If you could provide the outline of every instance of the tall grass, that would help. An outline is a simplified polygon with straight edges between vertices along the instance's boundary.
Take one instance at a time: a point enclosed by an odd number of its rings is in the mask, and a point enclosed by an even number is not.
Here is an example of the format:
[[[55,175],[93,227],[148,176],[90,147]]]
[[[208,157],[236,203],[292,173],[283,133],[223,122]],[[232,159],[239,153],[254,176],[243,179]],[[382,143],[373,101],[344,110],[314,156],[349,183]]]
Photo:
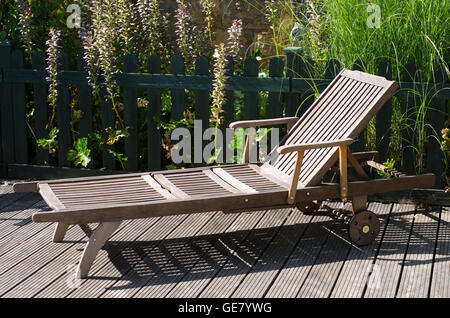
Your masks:
[[[405,64],[411,61],[416,62],[418,74],[411,74],[417,81],[431,81],[435,65],[441,65],[448,76],[449,72],[448,61],[449,56],[450,16],[450,2],[446,0],[372,0],[368,1],[356,0],[322,0],[322,9],[326,14],[325,25],[326,23],[328,48],[327,57],[337,59],[348,68],[357,59],[364,61],[363,67],[370,72],[375,72],[380,59],[389,59],[393,66],[393,78],[399,80]],[[380,28],[370,28],[367,23],[374,11],[368,12],[368,3],[378,5],[380,9]]]
[[[355,61],[361,61],[363,70],[373,74],[377,73],[379,64],[383,59],[391,62],[394,80],[401,81],[406,71],[406,63],[415,61],[417,72],[408,76],[415,82],[433,82],[438,67],[447,77],[450,75],[448,62],[450,53],[450,0],[440,0],[306,0],[295,6],[292,0],[279,0],[279,19],[277,24],[278,36],[274,37],[275,47],[299,46],[303,48],[302,58],[312,60],[314,67],[313,76],[319,77],[324,75],[326,63],[329,59],[337,59],[343,67],[352,68]],[[391,131],[390,156],[399,164],[405,147],[411,147],[415,154],[415,166],[417,172],[423,172],[425,165],[426,144],[430,142],[439,142],[441,137],[427,123],[427,113],[434,108],[432,96],[422,96],[417,90],[413,90],[411,99],[415,106],[408,119],[402,111],[400,100],[393,98],[393,113]],[[366,131],[366,148],[375,148],[375,122],[371,121]],[[290,30],[294,25],[301,26],[303,35],[300,39],[293,39]],[[402,133],[408,129],[413,138],[411,142],[402,140]],[[379,25],[374,25],[374,7],[379,8]],[[449,164],[444,150],[443,163]],[[286,16],[290,16],[290,21],[286,21]]]

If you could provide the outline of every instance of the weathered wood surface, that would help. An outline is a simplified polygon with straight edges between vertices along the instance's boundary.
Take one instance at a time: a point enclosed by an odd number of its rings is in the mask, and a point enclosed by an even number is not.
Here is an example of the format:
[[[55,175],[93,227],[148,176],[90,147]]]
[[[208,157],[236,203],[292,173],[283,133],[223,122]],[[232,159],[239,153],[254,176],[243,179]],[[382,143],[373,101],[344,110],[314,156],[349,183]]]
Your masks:
[[[380,233],[374,244],[362,248],[352,245],[348,239],[345,224],[335,220],[324,209],[307,215],[295,209],[264,210],[246,214],[226,214],[215,212],[124,221],[99,253],[91,270],[89,279],[77,281],[74,276],[75,262],[80,257],[87,238],[79,226],[70,226],[62,243],[52,243],[53,224],[31,222],[30,214],[49,208],[37,193],[12,193],[11,185],[0,186],[0,297],[208,297],[357,297],[449,297],[450,241],[450,207],[431,206],[426,211],[412,205],[370,202],[369,208],[379,216],[381,225]],[[334,209],[342,203],[329,202]]]

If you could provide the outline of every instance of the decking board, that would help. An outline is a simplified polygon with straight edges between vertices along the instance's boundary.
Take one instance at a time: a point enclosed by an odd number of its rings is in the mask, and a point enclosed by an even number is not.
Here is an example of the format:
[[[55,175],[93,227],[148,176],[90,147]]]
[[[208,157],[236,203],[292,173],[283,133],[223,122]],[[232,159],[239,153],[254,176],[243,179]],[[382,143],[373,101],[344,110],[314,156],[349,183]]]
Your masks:
[[[129,272],[120,279],[103,294],[100,296],[103,298],[120,297],[118,298],[128,297],[132,297],[153,277],[157,274],[162,266],[166,266],[166,263],[172,261],[172,254],[181,248],[192,239],[195,234],[202,229],[205,224],[212,218],[215,213],[211,212],[209,213],[193,214],[188,216],[183,223],[186,226],[179,226],[171,233],[159,244],[150,250]]]
[[[362,296],[366,285],[370,283],[369,278],[370,274],[373,270],[373,263],[375,259],[377,251],[381,243],[386,225],[392,208],[392,204],[386,204],[375,202],[371,202],[368,208],[379,216],[380,224],[380,232],[375,243],[370,245],[361,247],[352,245],[350,252],[346,259],[330,297],[335,298],[343,297],[348,298],[353,297],[358,298]]]
[[[187,217],[186,215],[179,215],[161,219],[153,226],[149,227],[127,248],[121,251],[117,257],[112,259],[104,256],[104,266],[93,272],[93,279],[85,280],[82,289],[74,290],[66,297],[74,298],[85,297],[92,295],[91,297],[98,297],[105,292],[121,279],[134,269],[136,265],[140,263],[146,252],[150,251],[157,246],[181,224],[184,222]],[[150,242],[143,245],[139,246],[136,242],[145,241]],[[104,277],[108,277],[105,281]]]
[[[433,259],[433,255],[435,248],[436,237],[439,220],[440,207],[434,207],[431,211],[425,210],[417,211],[414,218],[414,222],[409,241],[407,253],[404,261],[402,274],[398,291],[396,297],[403,298],[425,298],[428,294],[430,283]]]
[[[440,218],[436,248],[434,258],[433,268],[430,292],[430,297],[435,298],[450,298],[450,207],[442,207]]]
[[[166,296],[170,298],[197,297],[228,261],[233,253],[250,234],[252,229],[259,223],[267,211],[261,211],[248,214],[240,214],[234,223],[225,231],[223,236],[208,250],[203,259],[196,263],[180,281]]]
[[[371,284],[367,286],[364,297],[369,298],[394,298],[396,294],[406,252],[407,252],[408,242],[412,227],[415,211],[415,207],[411,205],[404,205],[394,204],[380,249],[376,258],[371,276]]]
[[[314,216],[295,248],[288,260],[280,271],[276,279],[264,297],[289,298],[297,297],[296,296],[308,274],[321,250],[323,245],[332,229],[336,225],[336,221],[326,214],[322,213]],[[332,203],[330,206],[334,206]]]
[[[281,229],[258,260],[254,265],[236,290],[231,296],[235,298],[262,298],[283,265],[286,261],[305,231],[312,219],[312,215],[306,215],[295,208]]]
[[[211,297],[230,297],[234,291],[236,289],[263,252],[284,223],[289,212],[287,209],[279,210],[269,211],[248,237],[240,244],[231,257],[225,264],[202,292],[199,296],[200,298]]]

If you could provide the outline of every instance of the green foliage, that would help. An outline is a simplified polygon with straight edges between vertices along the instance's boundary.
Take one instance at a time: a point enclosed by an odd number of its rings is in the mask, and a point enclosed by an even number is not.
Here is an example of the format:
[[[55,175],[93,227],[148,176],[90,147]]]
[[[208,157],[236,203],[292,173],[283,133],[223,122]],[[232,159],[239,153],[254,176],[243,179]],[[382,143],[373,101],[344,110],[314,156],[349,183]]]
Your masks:
[[[37,145],[42,148],[46,150],[48,150],[49,154],[53,155],[57,152],[56,151],[58,145],[57,134],[59,133],[59,129],[55,127],[49,133],[49,135],[47,139],[46,138],[38,139],[37,141]]]
[[[395,165],[395,159],[388,159],[387,161],[383,163],[383,165],[390,169],[394,169]],[[378,170],[376,170],[379,175],[384,178],[391,178],[391,175],[385,172]]]
[[[88,138],[84,137],[85,138],[80,138],[75,141],[73,145],[75,149],[71,149],[68,151],[67,158],[69,161],[73,161],[76,166],[80,165],[84,167],[88,165],[91,160],[90,156],[91,152],[88,148]]]
[[[117,159],[116,160],[121,164],[122,170],[126,170],[125,169],[128,159],[128,158],[123,156],[125,155],[114,151],[110,149],[106,150]]]

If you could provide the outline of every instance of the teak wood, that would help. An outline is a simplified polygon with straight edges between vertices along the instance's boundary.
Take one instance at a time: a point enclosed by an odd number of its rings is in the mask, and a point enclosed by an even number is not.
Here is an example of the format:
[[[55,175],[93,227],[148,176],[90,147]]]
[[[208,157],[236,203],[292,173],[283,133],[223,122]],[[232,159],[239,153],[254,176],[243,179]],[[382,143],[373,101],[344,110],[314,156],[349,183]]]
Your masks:
[[[367,195],[370,194],[433,186],[435,179],[433,174],[410,176],[395,174],[396,178],[370,180],[363,165],[380,168],[374,163],[378,152],[351,153],[348,147],[361,132],[373,116],[396,90],[398,84],[378,76],[343,69],[301,118],[292,117],[275,119],[237,122],[229,125],[233,128],[250,128],[243,160],[248,163],[254,131],[257,126],[286,124],[289,132],[261,164],[237,164],[218,167],[208,167],[96,177],[77,178],[42,182],[19,183],[14,186],[16,192],[31,191],[39,192],[52,210],[38,212],[32,215],[33,222],[58,222],[53,241],[61,241],[69,225],[79,225],[89,238],[80,262],[78,272],[80,277],[86,277],[97,253],[123,220],[215,211],[240,212],[295,206],[304,207],[317,206],[309,203],[315,200],[335,199],[352,200],[354,215],[367,208]],[[339,168],[340,184],[320,183],[326,172],[337,164]],[[363,181],[349,181],[347,172],[350,164]],[[95,230],[91,230],[89,223],[99,223]]]

